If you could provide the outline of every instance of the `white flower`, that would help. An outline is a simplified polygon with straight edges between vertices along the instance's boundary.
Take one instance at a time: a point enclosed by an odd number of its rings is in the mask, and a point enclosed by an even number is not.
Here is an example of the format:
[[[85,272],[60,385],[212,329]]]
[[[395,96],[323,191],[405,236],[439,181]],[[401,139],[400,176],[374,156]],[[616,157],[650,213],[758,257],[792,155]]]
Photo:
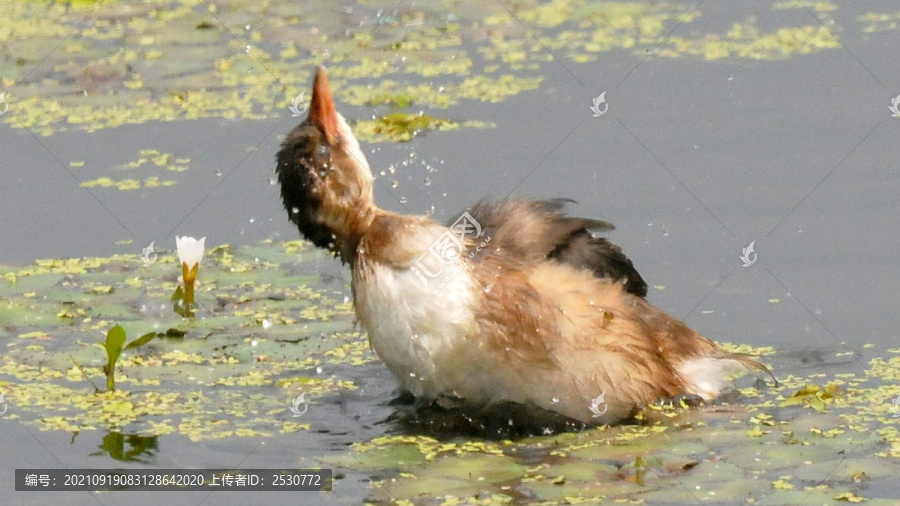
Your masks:
[[[189,271],[201,262],[204,254],[204,245],[206,236],[198,240],[192,237],[185,236],[180,238],[176,236],[176,245],[179,258]]]

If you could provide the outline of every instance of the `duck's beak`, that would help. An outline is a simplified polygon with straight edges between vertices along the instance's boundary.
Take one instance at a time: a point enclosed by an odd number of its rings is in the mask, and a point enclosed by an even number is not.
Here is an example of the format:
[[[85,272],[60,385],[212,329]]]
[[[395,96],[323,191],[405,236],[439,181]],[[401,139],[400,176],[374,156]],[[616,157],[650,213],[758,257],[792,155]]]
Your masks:
[[[313,88],[312,98],[310,106],[309,121],[321,131],[325,136],[329,144],[333,144],[337,136],[338,122],[337,115],[332,98],[327,75],[325,69],[321,66],[317,68]]]

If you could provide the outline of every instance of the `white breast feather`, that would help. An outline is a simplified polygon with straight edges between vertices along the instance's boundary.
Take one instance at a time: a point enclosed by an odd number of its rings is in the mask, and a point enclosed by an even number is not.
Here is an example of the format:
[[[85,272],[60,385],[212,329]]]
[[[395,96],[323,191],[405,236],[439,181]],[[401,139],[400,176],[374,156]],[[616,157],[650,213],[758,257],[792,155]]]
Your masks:
[[[455,272],[447,266],[431,265],[431,272],[443,271],[437,278],[431,279],[426,283],[410,269],[395,269],[385,265],[374,263],[362,282],[356,283],[356,298],[361,322],[367,330],[372,347],[406,389],[417,396],[437,397],[441,394],[462,396],[456,377],[467,374],[464,369],[475,364],[459,363],[460,347],[467,346],[466,340],[475,325],[471,309],[475,282],[467,271]]]

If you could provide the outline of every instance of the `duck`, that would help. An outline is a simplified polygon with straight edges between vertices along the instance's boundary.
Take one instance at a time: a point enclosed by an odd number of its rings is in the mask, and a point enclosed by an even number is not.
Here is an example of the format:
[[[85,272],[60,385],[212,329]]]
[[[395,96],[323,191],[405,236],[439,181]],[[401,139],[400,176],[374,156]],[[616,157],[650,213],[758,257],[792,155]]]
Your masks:
[[[443,225],[424,216],[395,213],[376,206],[373,193],[374,178],[367,159],[345,118],[336,110],[325,68],[316,69],[307,118],[287,134],[275,158],[282,202],[289,218],[306,240],[338,257],[352,272],[351,288],[356,319],[368,336],[370,347],[398,381],[403,390],[421,400],[480,409],[508,403],[551,412],[588,425],[613,424],[630,418],[641,407],[685,395],[711,402],[732,385],[731,375],[742,370],[767,370],[750,356],[729,352],[647,301],[647,285],[626,254],[602,235],[615,227],[606,221],[568,216],[566,199],[543,200],[519,198],[482,200]]]

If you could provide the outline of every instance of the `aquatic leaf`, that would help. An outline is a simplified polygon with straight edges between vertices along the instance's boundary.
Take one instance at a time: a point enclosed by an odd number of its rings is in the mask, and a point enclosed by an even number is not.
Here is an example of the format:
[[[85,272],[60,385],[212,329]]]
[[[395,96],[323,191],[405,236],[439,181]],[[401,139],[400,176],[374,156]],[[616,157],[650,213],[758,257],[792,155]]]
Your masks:
[[[762,437],[766,432],[763,431],[760,426],[756,425],[745,434],[749,437]]]
[[[45,332],[41,331],[30,332],[21,334],[17,337],[24,339],[34,339],[45,340],[50,338],[49,334]]]
[[[458,126],[455,122],[449,120],[436,118],[424,113],[415,114],[396,112],[381,117],[373,122],[363,121],[357,123],[356,132],[362,136],[377,136],[396,141],[408,141],[421,132],[434,129],[446,129]]]
[[[840,494],[834,497],[834,500],[843,502],[856,503],[860,503],[866,501],[866,499],[861,497],[857,496],[851,492]]]
[[[186,334],[186,332],[182,330],[174,328],[168,328],[165,333],[160,335],[169,338],[183,338]]]
[[[111,391],[115,390],[115,365],[123,349],[126,339],[126,334],[124,329],[120,326],[116,324],[107,334],[104,345],[108,358],[108,362],[104,367],[104,371],[107,377],[107,390]]]
[[[144,345],[157,336],[158,333],[152,332],[143,335],[140,337],[127,343],[124,348],[126,350],[136,348]]]
[[[780,479],[772,482],[773,487],[778,490],[789,490],[794,488],[794,485],[789,482],[790,476],[780,478]]]

